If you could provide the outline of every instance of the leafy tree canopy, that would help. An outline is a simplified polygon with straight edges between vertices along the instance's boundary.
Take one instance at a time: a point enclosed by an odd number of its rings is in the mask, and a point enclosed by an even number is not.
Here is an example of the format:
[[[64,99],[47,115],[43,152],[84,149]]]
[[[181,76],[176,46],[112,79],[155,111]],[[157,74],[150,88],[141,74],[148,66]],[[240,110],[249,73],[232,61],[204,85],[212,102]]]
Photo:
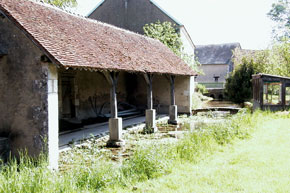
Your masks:
[[[290,1],[288,0],[278,0],[278,2],[272,4],[272,9],[269,11],[268,16],[277,24],[275,28],[273,30],[274,34],[277,39],[289,38],[290,34]]]
[[[170,22],[165,22],[161,23],[160,21],[155,22],[157,23],[146,24],[143,28],[145,35],[152,38],[157,39],[167,46],[168,47],[175,53],[179,55],[182,47],[182,42],[180,36],[180,34],[176,32],[176,26]]]
[[[75,7],[77,5],[77,1],[75,0],[35,0],[38,1],[50,4],[58,7],[64,9],[70,7]]]
[[[200,64],[195,60],[194,56],[187,53],[184,50],[183,44],[181,38],[180,33],[178,33],[178,30],[175,25],[170,22],[165,22],[161,23],[160,21],[155,22],[157,23],[153,23],[147,24],[143,27],[144,33],[147,36],[158,40],[171,49],[173,52],[184,60],[184,62],[191,66],[195,71],[195,72],[202,73],[202,72],[198,67]]]

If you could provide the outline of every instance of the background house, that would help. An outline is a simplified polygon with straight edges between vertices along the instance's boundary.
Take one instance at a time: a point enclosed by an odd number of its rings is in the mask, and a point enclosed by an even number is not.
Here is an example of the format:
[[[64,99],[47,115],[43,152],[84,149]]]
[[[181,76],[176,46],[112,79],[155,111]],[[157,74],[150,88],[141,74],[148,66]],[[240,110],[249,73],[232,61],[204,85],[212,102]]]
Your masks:
[[[87,16],[90,18],[114,25],[115,26],[135,32],[140,34],[144,34],[143,27],[145,24],[154,23],[158,21],[163,22],[167,21],[172,23],[176,25],[176,29],[180,34],[184,45],[184,49],[186,53],[193,55],[195,46],[194,45],[191,38],[186,29],[185,26],[180,23],[159,6],[152,0],[105,0],[96,6],[96,8]]]
[[[226,78],[229,73],[233,71],[234,67],[233,58],[233,51],[236,49],[241,49],[240,43],[226,43],[228,44],[223,44],[201,45],[197,45],[195,51],[195,55],[200,63],[201,64],[201,68],[205,75],[199,75],[196,79],[197,82],[206,86],[210,93],[214,98],[223,98],[223,91]]]

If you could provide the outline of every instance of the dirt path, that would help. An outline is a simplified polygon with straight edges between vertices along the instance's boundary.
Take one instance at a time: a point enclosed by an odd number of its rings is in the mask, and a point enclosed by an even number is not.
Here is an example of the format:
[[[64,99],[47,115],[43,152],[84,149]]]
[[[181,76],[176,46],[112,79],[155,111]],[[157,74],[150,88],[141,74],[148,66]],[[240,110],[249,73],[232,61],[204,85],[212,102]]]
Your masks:
[[[169,175],[143,183],[137,184],[134,192],[211,192],[243,192],[256,193],[278,192],[285,193],[290,192],[290,119],[274,119],[265,121],[253,134],[251,139],[238,142],[232,146],[225,147],[222,150],[196,165],[186,163],[178,167]],[[128,193],[128,190],[123,191]]]

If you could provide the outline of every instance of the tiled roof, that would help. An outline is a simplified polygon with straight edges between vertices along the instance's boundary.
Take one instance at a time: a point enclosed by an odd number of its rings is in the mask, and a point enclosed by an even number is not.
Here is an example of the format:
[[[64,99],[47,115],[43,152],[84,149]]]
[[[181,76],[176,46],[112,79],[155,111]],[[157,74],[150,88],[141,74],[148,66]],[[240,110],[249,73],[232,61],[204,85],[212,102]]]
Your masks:
[[[53,62],[64,67],[79,68],[83,68],[99,70],[127,71],[136,72],[163,73],[181,75],[193,75],[196,73],[169,49],[158,41],[127,31],[93,20],[70,14],[50,6],[26,0],[0,0],[0,9],[4,14],[30,37],[48,56]]]
[[[224,44],[220,44],[204,45],[196,45],[196,47],[195,54],[201,64],[230,64],[232,61],[233,51],[235,48],[239,48],[241,47],[239,43],[228,43]]]

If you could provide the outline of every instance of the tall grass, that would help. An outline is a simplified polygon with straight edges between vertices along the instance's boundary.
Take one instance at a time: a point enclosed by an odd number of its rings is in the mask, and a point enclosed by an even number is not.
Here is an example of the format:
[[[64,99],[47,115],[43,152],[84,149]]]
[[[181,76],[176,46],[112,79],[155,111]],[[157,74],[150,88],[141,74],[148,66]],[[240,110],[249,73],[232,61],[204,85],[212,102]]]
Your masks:
[[[173,165],[185,161],[195,163],[216,150],[221,146],[230,143],[235,139],[243,139],[249,137],[252,130],[261,116],[265,116],[265,113],[257,112],[253,114],[243,112],[236,115],[222,123],[213,125],[205,126],[191,132],[177,142],[164,143],[156,142],[140,145],[134,150],[134,154],[120,164],[110,160],[106,157],[101,157],[102,153],[97,150],[95,146],[90,147],[89,153],[82,153],[81,151],[74,155],[71,155],[71,160],[66,160],[67,164],[63,169],[57,172],[50,171],[44,158],[36,161],[25,156],[18,162],[12,160],[9,164],[0,166],[0,192],[45,192],[92,192],[103,191],[105,188],[117,186],[126,186],[136,182],[158,177],[170,173]]]

